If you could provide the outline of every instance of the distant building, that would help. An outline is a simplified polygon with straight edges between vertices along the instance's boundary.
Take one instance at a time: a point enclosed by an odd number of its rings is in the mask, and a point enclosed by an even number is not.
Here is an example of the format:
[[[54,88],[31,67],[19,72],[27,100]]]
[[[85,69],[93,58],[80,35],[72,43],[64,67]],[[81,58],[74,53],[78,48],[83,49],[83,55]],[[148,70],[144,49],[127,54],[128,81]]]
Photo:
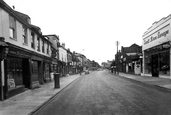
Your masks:
[[[138,66],[134,64],[138,63],[137,62],[141,63],[142,50],[142,47],[136,44],[132,44],[130,47],[123,47],[122,45],[121,50],[122,51],[117,52],[119,53],[115,55],[116,62],[116,66],[118,66],[118,71],[126,73],[138,73],[135,71],[137,71],[136,67]],[[139,66],[139,73],[137,74],[141,74],[141,64]]]

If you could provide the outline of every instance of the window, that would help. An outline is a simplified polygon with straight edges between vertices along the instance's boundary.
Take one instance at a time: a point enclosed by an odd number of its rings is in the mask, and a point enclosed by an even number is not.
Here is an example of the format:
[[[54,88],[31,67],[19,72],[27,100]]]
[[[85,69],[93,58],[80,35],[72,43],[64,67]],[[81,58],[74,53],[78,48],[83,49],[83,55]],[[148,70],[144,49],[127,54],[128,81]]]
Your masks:
[[[163,51],[165,52],[161,52],[159,55],[159,60],[160,58],[159,63],[160,66],[159,67],[159,73],[162,75],[170,75],[170,55],[169,57],[170,53],[169,51]]]
[[[49,45],[47,43],[47,54],[49,54]]]
[[[16,31],[12,28],[10,28],[9,32],[10,30],[10,38],[15,38],[14,35],[15,37],[14,32]]]
[[[24,26],[22,26],[22,30],[23,34],[22,32],[23,42],[24,44],[28,44],[27,35],[27,28]]]
[[[42,41],[42,51],[44,54],[44,41]]]
[[[35,46],[35,41],[34,34],[35,33],[31,32],[31,46],[34,50]]]
[[[10,38],[15,39],[16,39],[16,31],[15,33],[16,27],[16,23],[15,19],[11,16],[9,16],[9,30]]]
[[[40,39],[41,38],[37,37],[37,51],[40,51]]]

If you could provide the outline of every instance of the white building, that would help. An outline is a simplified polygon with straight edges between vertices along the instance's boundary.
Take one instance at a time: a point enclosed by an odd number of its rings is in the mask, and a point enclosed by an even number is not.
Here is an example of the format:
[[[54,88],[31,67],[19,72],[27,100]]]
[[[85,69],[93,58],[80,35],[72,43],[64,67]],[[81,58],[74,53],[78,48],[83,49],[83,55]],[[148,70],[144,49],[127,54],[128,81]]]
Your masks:
[[[67,73],[67,50],[65,49],[65,45],[63,42],[61,47],[60,45],[59,48],[59,67],[60,65],[59,69],[60,67],[59,71],[61,74],[62,75],[66,75]]]
[[[142,47],[143,53],[143,75],[153,76],[157,77],[161,77],[170,78],[170,72],[171,72],[170,68],[171,56],[170,57],[171,51],[170,47],[171,39],[171,15],[170,15],[166,17],[165,17],[158,21],[153,23],[153,24],[143,35],[143,43]]]
[[[39,86],[39,84],[42,84],[50,79],[49,71],[50,71],[49,65],[51,62],[51,44],[48,40],[43,37],[40,28],[31,24],[31,20],[29,16],[25,14],[16,11],[9,7],[4,1],[0,1],[0,39],[1,37],[0,44],[0,52],[1,56],[4,53],[7,55],[2,59],[0,61],[0,90],[0,99],[2,100],[11,96],[18,92],[21,92],[25,90],[25,88],[34,88]],[[4,47],[4,44],[8,45],[8,47]],[[4,52],[3,51],[4,49],[9,49]]]

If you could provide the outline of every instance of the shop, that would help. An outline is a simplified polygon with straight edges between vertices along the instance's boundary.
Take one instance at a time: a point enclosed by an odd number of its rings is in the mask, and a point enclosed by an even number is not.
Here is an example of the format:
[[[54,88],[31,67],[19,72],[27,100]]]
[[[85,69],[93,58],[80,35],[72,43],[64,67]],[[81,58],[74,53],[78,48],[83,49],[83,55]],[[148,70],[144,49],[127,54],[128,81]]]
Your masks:
[[[45,82],[50,82],[51,81],[50,72],[50,63],[48,62],[44,62],[44,82],[47,83]]]
[[[31,56],[30,53],[25,51],[20,48],[16,47],[12,45],[9,45],[9,51],[7,56],[5,60],[4,61],[4,80],[4,97],[7,98],[11,97],[12,96],[22,92],[29,88],[31,88],[31,82],[30,84],[31,79],[30,74],[30,60]]]
[[[163,20],[162,19],[163,23],[159,23],[159,22],[146,32],[143,36],[143,75],[145,75],[155,77],[159,77],[170,78],[170,59],[171,61],[170,52],[171,52],[170,48],[171,44],[170,29],[170,21],[169,23],[170,18],[167,19],[169,20]]]

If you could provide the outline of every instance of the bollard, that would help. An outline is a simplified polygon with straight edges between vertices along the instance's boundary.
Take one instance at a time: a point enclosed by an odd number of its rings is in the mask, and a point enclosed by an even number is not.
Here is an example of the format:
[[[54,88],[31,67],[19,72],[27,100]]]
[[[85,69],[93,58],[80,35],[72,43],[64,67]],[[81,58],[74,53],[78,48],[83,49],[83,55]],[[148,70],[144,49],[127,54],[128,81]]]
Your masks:
[[[60,74],[58,73],[54,73],[54,88],[60,88]]]

